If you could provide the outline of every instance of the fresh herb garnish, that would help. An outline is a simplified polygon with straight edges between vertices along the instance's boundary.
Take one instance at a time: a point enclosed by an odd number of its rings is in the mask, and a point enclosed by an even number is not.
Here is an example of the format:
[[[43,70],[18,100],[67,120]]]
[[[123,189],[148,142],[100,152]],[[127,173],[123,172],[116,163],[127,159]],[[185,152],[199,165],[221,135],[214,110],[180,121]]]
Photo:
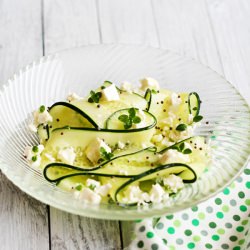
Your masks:
[[[83,190],[82,189],[82,185],[78,184],[80,185],[78,185],[74,188],[79,191]]]
[[[42,107],[41,105],[39,109],[40,113],[43,113],[45,110],[45,106],[43,104]]]
[[[96,187],[96,185],[92,184],[89,186],[89,190],[90,188],[93,192]]]
[[[38,146],[33,146],[32,149],[33,152],[36,153],[39,151]]]
[[[92,89],[90,92],[90,97],[88,98],[88,102],[93,103],[99,103],[100,97],[101,99],[102,93],[100,92],[94,92]]]
[[[33,162],[37,161],[37,156],[34,156],[31,158]]]
[[[185,124],[179,124],[176,128],[177,131],[185,131],[187,129],[187,125]]]
[[[153,89],[150,91],[154,94],[157,94],[157,91],[154,89]]]
[[[193,118],[193,122],[198,122],[202,120],[203,118],[203,116],[198,115]]]
[[[109,160],[107,161],[111,160],[111,159],[114,155],[113,154],[106,151],[105,148],[101,147],[100,150],[101,158],[102,162],[104,160]]]
[[[189,148],[185,148],[185,143],[183,142],[179,145],[180,146],[176,145],[170,148],[176,150],[177,150],[177,151],[182,153],[185,154],[191,154],[192,152],[193,151]]]
[[[124,114],[119,116],[118,119],[122,122],[124,123],[124,128],[127,129],[131,128],[133,124],[137,124],[141,122],[141,118],[138,116],[136,116],[136,109],[134,108],[130,108],[128,111],[128,113],[129,115]]]

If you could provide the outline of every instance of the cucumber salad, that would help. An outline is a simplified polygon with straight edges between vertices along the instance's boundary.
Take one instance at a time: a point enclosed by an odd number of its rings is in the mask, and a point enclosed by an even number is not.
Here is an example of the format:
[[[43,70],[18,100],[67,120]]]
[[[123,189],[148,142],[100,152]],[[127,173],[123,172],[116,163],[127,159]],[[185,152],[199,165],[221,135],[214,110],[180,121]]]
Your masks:
[[[81,97],[74,93],[70,94],[65,101],[56,102],[51,107],[40,106],[33,114],[33,121],[29,126],[30,131],[38,134],[40,144],[25,146],[24,156],[28,164],[32,167],[41,170],[46,180],[70,192],[78,199],[90,204],[113,203],[123,206],[147,206],[152,204],[169,202],[170,196],[177,194],[186,184],[195,182],[208,166],[211,158],[210,147],[205,138],[201,136],[194,135],[194,131],[203,118],[200,114],[201,101],[197,92],[185,93],[177,93],[159,87],[159,83],[154,78],[145,78],[140,81],[140,88],[135,88],[128,82],[123,82],[120,87],[109,81],[105,81],[99,88],[93,90],[85,97]]]

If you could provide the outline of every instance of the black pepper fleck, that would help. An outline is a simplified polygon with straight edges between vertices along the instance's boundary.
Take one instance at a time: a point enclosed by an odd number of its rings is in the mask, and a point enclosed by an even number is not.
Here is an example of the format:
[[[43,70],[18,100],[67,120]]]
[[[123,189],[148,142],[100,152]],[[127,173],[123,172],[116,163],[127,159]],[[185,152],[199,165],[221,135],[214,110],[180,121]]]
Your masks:
[[[202,150],[201,146],[199,149]]]
[[[166,112],[166,109],[164,109],[163,112]]]
[[[61,132],[61,135],[63,135],[63,132]]]
[[[153,168],[154,164],[153,163],[150,164]]]
[[[172,130],[172,127],[168,128],[171,130]]]
[[[206,123],[207,124],[209,124],[208,120]]]
[[[148,155],[146,158],[147,159],[149,159]]]
[[[98,103],[97,108],[100,108],[100,105]]]
[[[165,102],[161,101],[161,105],[162,104]]]
[[[155,103],[158,105],[159,103],[160,102]]]
[[[59,119],[57,117],[56,121],[59,122]]]

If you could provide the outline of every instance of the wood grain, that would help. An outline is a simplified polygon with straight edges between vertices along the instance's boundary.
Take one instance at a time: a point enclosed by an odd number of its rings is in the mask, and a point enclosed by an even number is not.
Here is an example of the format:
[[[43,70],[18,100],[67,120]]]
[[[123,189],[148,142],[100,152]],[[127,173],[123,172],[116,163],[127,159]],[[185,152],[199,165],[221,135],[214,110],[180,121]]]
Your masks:
[[[0,2],[0,67],[1,71],[0,78],[0,83],[5,83],[10,76],[19,69],[42,55],[41,22],[41,1],[25,0],[16,1],[14,0],[5,0]],[[49,249],[48,218],[46,205],[42,204],[29,196],[25,194],[16,187],[0,172],[0,219],[1,223],[0,232],[0,249],[22,250],[23,249],[28,250],[39,249],[44,250]]]

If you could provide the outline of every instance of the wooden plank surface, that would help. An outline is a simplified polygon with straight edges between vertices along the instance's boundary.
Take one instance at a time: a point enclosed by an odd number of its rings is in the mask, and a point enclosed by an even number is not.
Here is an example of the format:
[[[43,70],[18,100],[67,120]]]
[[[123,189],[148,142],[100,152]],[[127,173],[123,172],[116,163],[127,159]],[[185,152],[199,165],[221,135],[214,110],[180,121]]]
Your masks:
[[[16,0],[4,0],[0,2],[0,67],[1,71],[0,78],[0,83],[5,83],[9,77],[25,65],[38,58],[42,55],[41,16],[41,5],[40,1],[26,0],[14,1]],[[42,204],[34,199],[25,194],[16,187],[0,172],[0,220],[1,224],[0,229],[0,249],[7,250],[17,250],[21,249],[34,250],[45,250],[49,248],[48,218],[46,205]]]

